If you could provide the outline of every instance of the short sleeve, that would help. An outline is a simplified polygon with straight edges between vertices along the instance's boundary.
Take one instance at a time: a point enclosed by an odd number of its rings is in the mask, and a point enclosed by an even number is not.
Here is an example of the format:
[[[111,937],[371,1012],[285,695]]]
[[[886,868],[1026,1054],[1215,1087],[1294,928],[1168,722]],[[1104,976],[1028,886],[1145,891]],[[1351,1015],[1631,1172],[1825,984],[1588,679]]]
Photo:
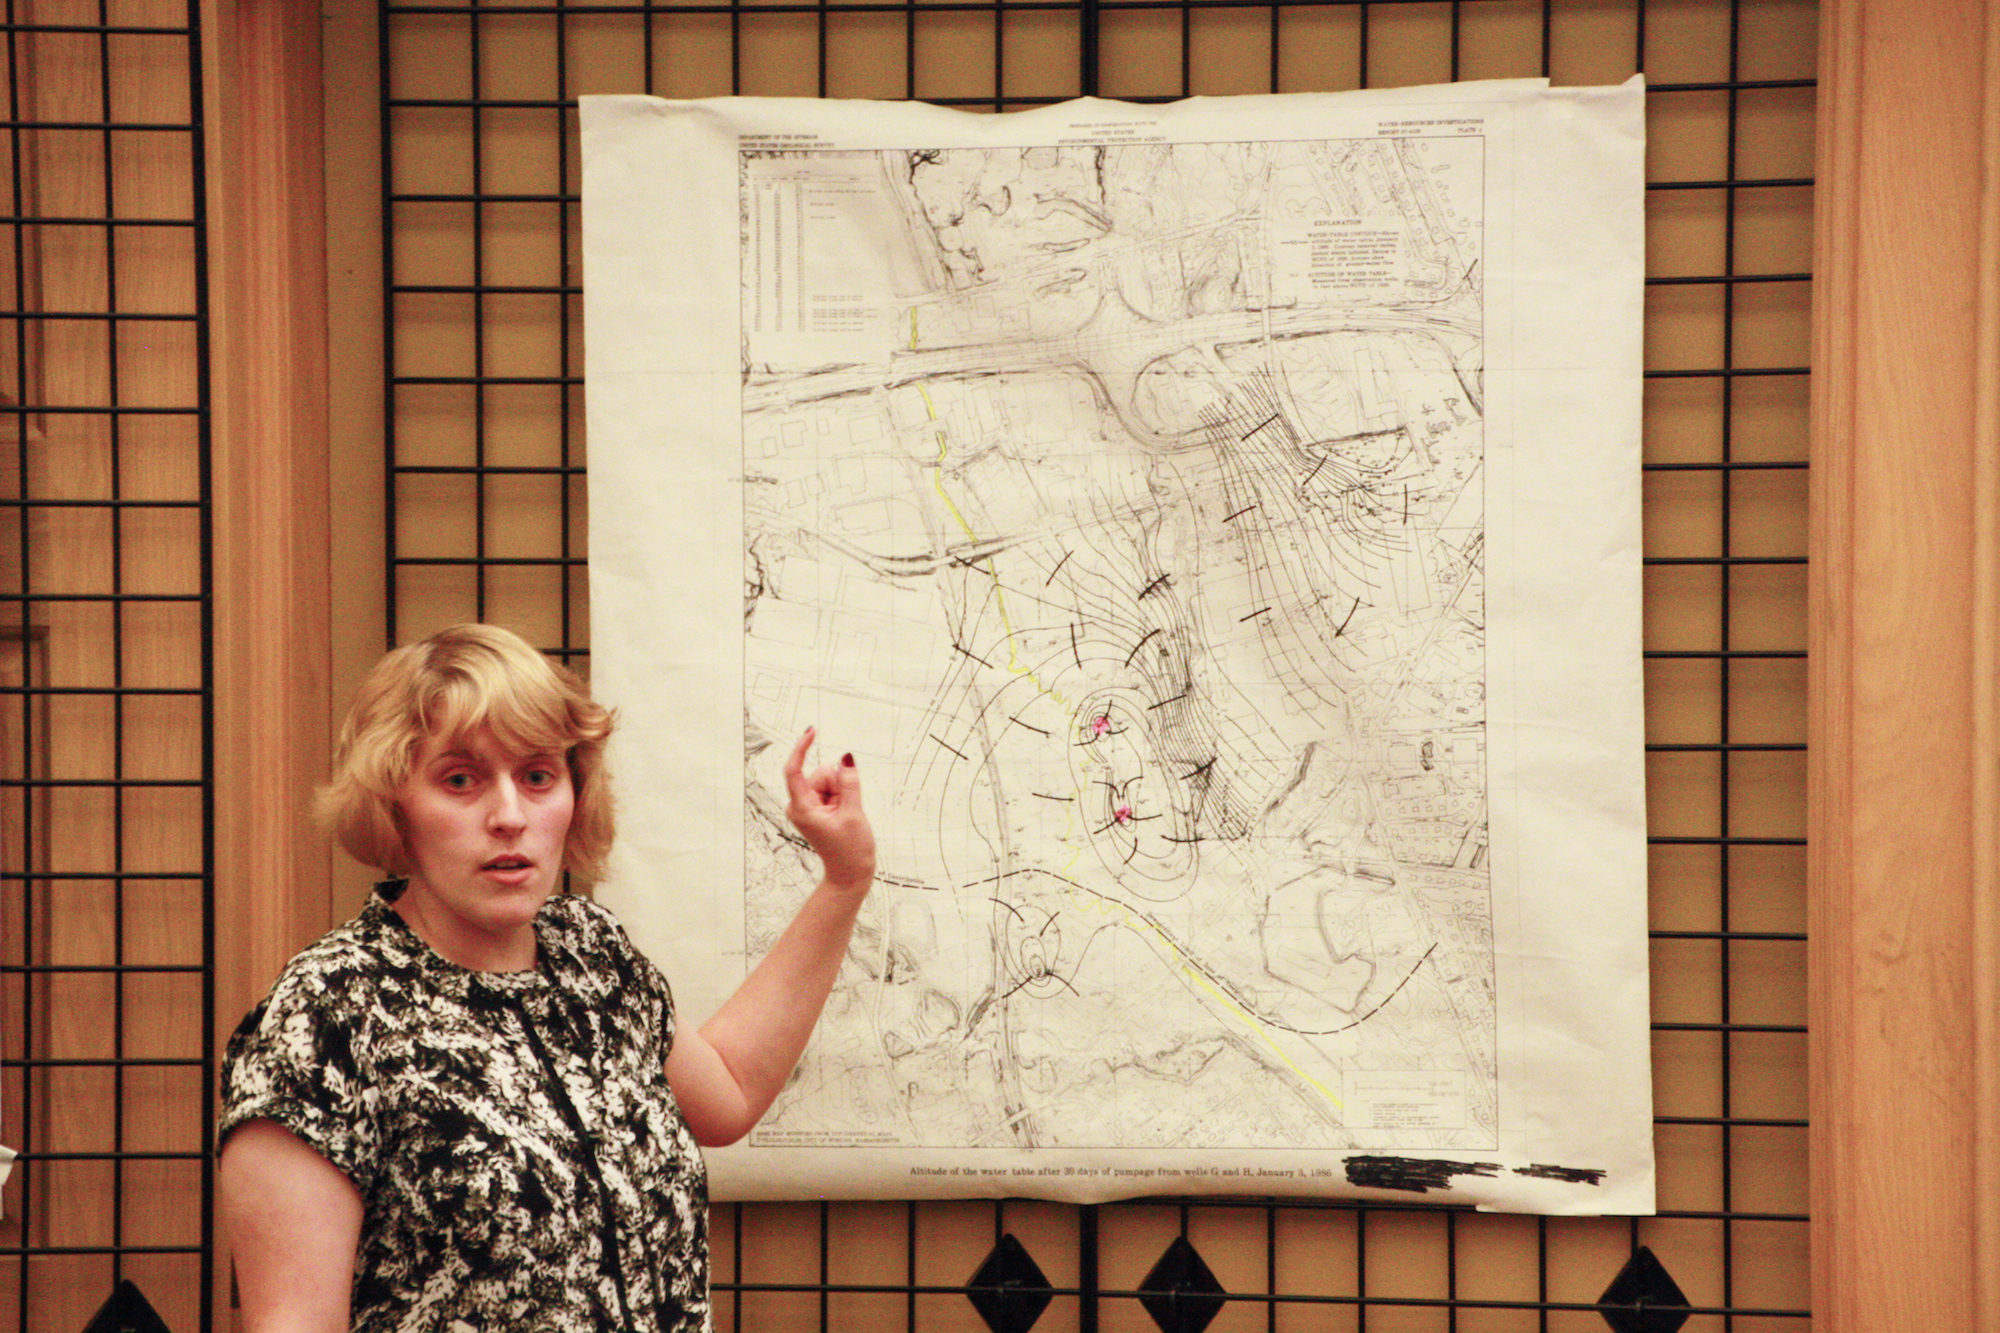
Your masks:
[[[575,945],[583,977],[588,978],[578,989],[587,991],[595,987],[604,1000],[625,1007],[657,1037],[661,1060],[671,1048],[675,1032],[675,1013],[670,987],[663,972],[635,946],[615,915],[603,905],[576,895],[557,899],[573,917],[578,934]]]
[[[377,1158],[376,1097],[357,1057],[361,1009],[332,1002],[322,977],[288,971],[266,999],[247,1014],[226,1045],[222,1075],[222,1109],[218,1129],[218,1144],[237,1126],[254,1119],[267,1119],[290,1131],[341,1170],[365,1196],[372,1182]]]
[[[644,997],[649,1011],[655,1018],[663,1057],[672,1047],[675,1035],[675,1009],[670,986],[666,977],[656,964],[634,946],[621,926],[613,922],[617,937],[631,961],[634,983]]]

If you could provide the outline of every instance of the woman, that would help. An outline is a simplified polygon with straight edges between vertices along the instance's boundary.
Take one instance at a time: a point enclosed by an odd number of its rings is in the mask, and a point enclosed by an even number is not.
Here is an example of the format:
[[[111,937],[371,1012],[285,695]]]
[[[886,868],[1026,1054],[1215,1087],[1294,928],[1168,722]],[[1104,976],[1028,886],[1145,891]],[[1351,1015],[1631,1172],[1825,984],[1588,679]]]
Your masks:
[[[219,1179],[246,1333],[486,1333],[677,1333],[708,1328],[705,1178],[697,1146],[736,1141],[765,1113],[797,1062],[833,982],[874,871],[874,845],[851,756],[807,774],[808,729],[786,761],[790,819],[821,862],[821,880],[783,936],[732,997],[697,1031],[678,1030],[666,982],[602,907],[556,891],[562,870],[594,876],[611,844],[613,814],[601,757],[614,720],[574,676],[504,629],[463,624],[386,655],[363,683],[341,731],[321,812],[348,851],[389,874],[359,916],[300,953],[234,1033],[225,1056]]]

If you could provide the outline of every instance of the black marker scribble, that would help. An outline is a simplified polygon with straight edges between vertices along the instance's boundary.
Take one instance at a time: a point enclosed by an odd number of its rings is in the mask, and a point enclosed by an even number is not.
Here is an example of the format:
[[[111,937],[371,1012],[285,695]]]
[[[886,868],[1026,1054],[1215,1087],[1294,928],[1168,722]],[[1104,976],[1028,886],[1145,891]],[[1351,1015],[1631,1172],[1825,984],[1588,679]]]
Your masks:
[[[1503,1168],[1497,1163],[1420,1159],[1390,1156],[1357,1156],[1346,1159],[1346,1174],[1350,1184],[1359,1187],[1421,1193],[1452,1188],[1453,1179],[1459,1176],[1496,1177]]]
[[[1600,1185],[1607,1172],[1602,1169],[1571,1168],[1558,1166],[1536,1164],[1514,1169],[1514,1174],[1524,1177],[1577,1184]]]

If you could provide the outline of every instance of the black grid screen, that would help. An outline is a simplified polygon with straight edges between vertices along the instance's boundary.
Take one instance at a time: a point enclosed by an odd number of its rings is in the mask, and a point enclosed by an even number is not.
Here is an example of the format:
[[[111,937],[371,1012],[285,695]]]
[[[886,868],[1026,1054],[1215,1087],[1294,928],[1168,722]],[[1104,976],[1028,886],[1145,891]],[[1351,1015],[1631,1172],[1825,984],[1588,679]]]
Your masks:
[[[1088,94],[1135,100],[1544,75],[1566,84],[1648,76],[1649,168],[1645,455],[1646,658],[1659,1217],[1555,1220],[1343,1202],[1165,1199],[1082,1208],[1034,1202],[731,1204],[715,1217],[717,1316],[722,1328],[985,1329],[967,1282],[1013,1236],[1053,1293],[1038,1329],[1154,1329],[1207,1312],[1215,1329],[1602,1330],[1601,1298],[1642,1246],[1684,1291],[1695,1330],[1800,1330],[1807,1321],[1803,799],[1806,401],[1816,12],[1796,0],[962,0],[862,3],[384,4],[380,28],[388,543],[386,640],[400,643],[461,618],[499,619],[588,669],[576,95],[603,92],[912,98],[996,112]],[[1147,1304],[1140,1288],[1184,1238],[1226,1295],[1210,1306]]]
[[[176,1329],[207,1328],[211,847],[207,325],[199,9],[184,0],[7,0],[0,37],[7,109],[0,149],[0,663],[0,1141],[21,1153],[0,1200],[0,1326],[38,1330],[79,1330],[124,1281]]]

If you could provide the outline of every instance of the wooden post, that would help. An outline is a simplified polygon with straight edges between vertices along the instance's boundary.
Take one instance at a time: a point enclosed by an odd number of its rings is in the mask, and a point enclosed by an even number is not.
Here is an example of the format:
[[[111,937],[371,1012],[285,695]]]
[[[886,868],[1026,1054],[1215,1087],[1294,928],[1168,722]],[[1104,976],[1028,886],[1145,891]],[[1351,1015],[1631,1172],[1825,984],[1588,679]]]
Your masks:
[[[1834,1333],[2000,1328],[1992,1271],[1999,1186],[1993,1168],[1995,834],[2000,808],[1995,772],[1995,424],[1996,248],[1994,222],[1996,12],[1982,0],[1827,0],[1823,6],[1816,206],[1809,740],[1814,1326]]]
[[[324,843],[310,827],[306,802],[328,756],[326,288],[319,7],[282,0],[205,0],[213,367],[213,500],[215,716],[215,985],[218,1046],[292,953],[325,927],[329,887]],[[217,1235],[218,1326],[227,1327],[228,1258]]]

